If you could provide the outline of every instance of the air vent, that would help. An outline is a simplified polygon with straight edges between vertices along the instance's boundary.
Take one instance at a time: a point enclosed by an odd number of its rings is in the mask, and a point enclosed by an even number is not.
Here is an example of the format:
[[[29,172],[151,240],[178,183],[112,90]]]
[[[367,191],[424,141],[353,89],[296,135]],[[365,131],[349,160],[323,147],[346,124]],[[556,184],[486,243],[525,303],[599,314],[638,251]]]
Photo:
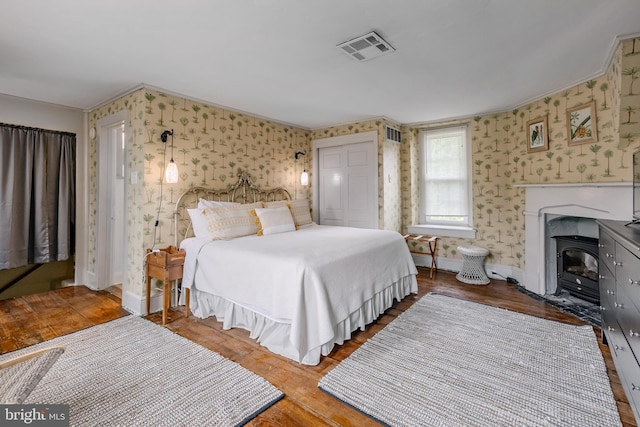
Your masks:
[[[399,129],[387,125],[385,126],[386,130],[386,140],[400,143],[401,141],[401,133]]]
[[[383,55],[395,51],[395,49],[375,32],[372,32],[367,34],[346,42],[342,43],[337,46],[342,52],[359,61],[366,61]]]

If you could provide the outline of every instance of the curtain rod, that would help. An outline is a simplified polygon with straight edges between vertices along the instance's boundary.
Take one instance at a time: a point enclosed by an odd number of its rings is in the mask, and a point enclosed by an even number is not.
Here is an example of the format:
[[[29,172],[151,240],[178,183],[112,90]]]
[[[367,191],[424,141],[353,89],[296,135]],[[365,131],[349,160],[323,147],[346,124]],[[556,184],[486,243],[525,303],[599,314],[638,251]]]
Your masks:
[[[72,136],[76,137],[76,134],[71,132],[60,131],[38,128],[30,127],[26,126],[10,124],[2,123],[0,121],[0,126],[5,127],[24,130],[33,131],[46,132],[56,134]]]

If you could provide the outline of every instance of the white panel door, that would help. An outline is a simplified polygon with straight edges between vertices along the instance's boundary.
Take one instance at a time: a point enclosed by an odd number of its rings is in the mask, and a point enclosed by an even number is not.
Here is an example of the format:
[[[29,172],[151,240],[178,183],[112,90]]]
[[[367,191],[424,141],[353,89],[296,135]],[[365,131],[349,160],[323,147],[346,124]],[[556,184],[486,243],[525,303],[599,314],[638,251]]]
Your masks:
[[[125,151],[124,146],[126,139],[126,112],[100,119],[97,123],[98,135],[97,141],[98,149],[98,162],[97,169],[98,192],[97,223],[98,227],[95,248],[96,259],[93,274],[89,273],[88,287],[96,290],[105,289],[114,284],[124,284],[126,264],[125,213],[126,192],[125,187]]]
[[[319,189],[320,211],[320,224],[327,225],[336,225],[340,226],[344,225],[345,217],[345,207],[343,195],[347,192],[344,187],[345,177],[343,151],[343,146],[319,149],[319,156],[320,180]]]
[[[348,226],[362,228],[377,228],[377,160],[375,156],[374,142],[364,142],[320,148],[318,152],[319,182],[319,223],[325,225]]]
[[[113,158],[112,185],[110,234],[111,238],[110,248],[111,270],[110,278],[107,283],[113,284],[122,284],[124,280],[124,255],[123,250],[125,243],[124,223],[125,219],[125,203],[126,199],[125,186],[124,164],[125,144],[125,128],[124,123],[109,129],[110,137],[109,143],[111,152]]]

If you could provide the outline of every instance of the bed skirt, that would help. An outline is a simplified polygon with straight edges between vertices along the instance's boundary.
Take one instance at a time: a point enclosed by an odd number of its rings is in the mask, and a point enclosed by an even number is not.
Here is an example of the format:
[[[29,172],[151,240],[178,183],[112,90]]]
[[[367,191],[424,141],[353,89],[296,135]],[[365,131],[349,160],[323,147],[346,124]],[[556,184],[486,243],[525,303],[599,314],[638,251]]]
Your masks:
[[[363,303],[361,307],[353,312],[345,319],[334,326],[334,336],[332,340],[317,346],[304,355],[300,355],[298,349],[293,346],[289,339],[291,326],[290,322],[269,318],[255,311],[218,296],[200,291],[195,288],[191,288],[191,310],[193,315],[200,318],[215,316],[223,325],[223,329],[240,328],[250,331],[250,337],[273,352],[307,365],[317,365],[320,361],[321,356],[327,356],[336,344],[340,345],[350,338],[352,333],[357,329],[364,330],[366,325],[374,321],[387,309],[392,306],[395,300],[399,301],[411,293],[418,293],[416,275],[408,275],[395,282]]]

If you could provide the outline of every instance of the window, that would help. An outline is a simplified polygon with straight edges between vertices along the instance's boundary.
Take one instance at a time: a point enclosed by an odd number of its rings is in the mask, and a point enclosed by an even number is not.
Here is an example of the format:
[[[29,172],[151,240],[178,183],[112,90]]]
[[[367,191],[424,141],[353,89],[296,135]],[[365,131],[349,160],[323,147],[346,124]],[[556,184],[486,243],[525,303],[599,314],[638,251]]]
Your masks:
[[[467,227],[471,226],[470,177],[470,145],[468,141],[468,131],[466,126],[462,127],[458,127],[427,130],[420,132],[421,161],[420,220],[422,224]]]

